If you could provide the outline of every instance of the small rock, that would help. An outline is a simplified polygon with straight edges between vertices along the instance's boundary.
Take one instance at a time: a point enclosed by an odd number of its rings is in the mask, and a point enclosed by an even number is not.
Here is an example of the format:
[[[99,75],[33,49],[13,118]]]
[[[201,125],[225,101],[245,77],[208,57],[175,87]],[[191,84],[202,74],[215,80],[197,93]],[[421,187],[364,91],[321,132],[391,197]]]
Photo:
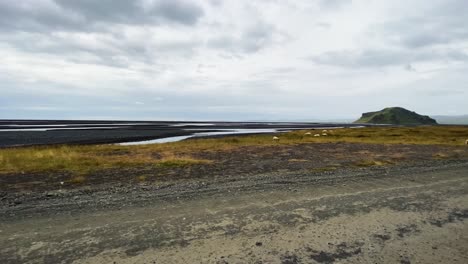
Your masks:
[[[261,242],[256,242],[255,245],[257,246],[261,246],[264,244]]]

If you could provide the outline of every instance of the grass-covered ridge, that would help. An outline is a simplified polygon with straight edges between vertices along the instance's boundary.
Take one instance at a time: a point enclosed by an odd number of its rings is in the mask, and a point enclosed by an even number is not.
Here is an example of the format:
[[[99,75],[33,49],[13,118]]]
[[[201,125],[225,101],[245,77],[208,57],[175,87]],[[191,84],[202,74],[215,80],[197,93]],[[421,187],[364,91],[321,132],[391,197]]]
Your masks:
[[[209,151],[228,151],[247,146],[260,146],[265,147],[286,144],[306,144],[336,142],[350,142],[376,144],[414,144],[463,146],[468,136],[468,126],[422,126],[420,127],[382,127],[352,128],[328,130],[326,136],[314,137],[313,134],[322,134],[322,129],[318,130],[298,131],[277,134],[279,141],[272,141],[272,134],[241,136],[236,136],[220,138],[196,139],[171,143],[134,146],[104,145],[66,146],[49,146],[0,149],[0,174],[9,174],[64,171],[80,175],[103,169],[116,168],[126,168],[136,166],[151,166],[157,168],[185,166],[196,164],[206,164],[213,161],[196,158],[197,153]],[[309,131],[313,135],[304,135]]]
[[[400,107],[389,107],[391,108],[386,108],[380,111],[364,113],[361,118],[354,122],[357,123],[363,123],[384,124],[407,125],[430,125],[437,124],[436,120],[435,120],[428,116],[420,115],[416,113]]]

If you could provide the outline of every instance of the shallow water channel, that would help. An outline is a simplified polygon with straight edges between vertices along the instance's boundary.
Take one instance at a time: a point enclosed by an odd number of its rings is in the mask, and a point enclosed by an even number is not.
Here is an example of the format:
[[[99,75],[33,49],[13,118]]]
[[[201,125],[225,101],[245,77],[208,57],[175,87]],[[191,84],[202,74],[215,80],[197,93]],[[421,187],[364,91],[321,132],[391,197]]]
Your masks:
[[[139,145],[160,143],[164,143],[175,142],[183,140],[190,138],[203,137],[210,136],[227,135],[246,134],[269,133],[287,132],[292,129],[286,129],[280,128],[282,129],[215,129],[218,131],[207,132],[194,132],[202,129],[185,129],[188,131],[195,131],[190,135],[169,137],[157,139],[140,141],[126,142],[117,144],[121,145]]]

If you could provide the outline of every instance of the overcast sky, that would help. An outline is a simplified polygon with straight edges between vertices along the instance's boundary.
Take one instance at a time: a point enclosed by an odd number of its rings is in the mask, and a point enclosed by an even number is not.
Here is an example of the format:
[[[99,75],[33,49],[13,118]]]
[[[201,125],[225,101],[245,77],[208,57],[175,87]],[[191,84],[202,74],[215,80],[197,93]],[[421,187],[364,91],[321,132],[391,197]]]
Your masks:
[[[388,106],[402,106],[423,114],[455,115],[468,113],[468,0],[251,0],[207,0],[203,1],[187,0],[0,0],[0,118],[187,120],[318,120],[359,117],[362,112],[378,110]]]

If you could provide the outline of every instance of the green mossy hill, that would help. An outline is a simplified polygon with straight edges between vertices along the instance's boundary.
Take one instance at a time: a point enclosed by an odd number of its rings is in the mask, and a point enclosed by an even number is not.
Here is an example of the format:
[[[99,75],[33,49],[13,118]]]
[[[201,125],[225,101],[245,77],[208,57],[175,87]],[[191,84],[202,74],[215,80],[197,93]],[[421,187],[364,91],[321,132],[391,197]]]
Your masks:
[[[386,108],[380,111],[364,113],[361,118],[355,121],[354,123],[361,123],[384,124],[407,125],[420,125],[427,124],[431,125],[433,124],[437,124],[436,120],[435,120],[428,116],[420,115],[416,113],[400,107],[389,107],[391,108]]]

